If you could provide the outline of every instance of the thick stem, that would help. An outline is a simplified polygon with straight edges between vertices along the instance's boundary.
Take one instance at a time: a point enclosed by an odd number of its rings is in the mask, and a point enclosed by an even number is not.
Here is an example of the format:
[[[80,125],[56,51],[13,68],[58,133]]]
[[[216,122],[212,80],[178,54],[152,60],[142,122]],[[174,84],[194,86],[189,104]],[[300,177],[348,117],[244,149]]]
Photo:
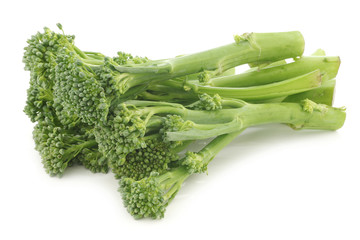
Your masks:
[[[250,104],[245,106],[239,111],[239,115],[242,121],[244,127],[248,127],[261,124],[274,123],[285,123],[291,125],[297,129],[311,129],[334,130],[341,128],[345,120],[346,114],[343,109],[335,108],[313,103],[314,104],[310,110],[306,105],[309,102],[305,101],[304,103],[280,103],[258,104]]]
[[[283,100],[281,101],[286,102],[299,102],[305,99],[309,99],[317,103],[321,104],[325,104],[331,107],[333,103],[333,99],[335,88],[336,81],[337,80],[333,79],[331,80],[325,81],[320,87],[304,92],[288,96]]]
[[[206,117],[205,114],[200,111],[189,111],[188,117],[198,120],[203,121],[205,126],[209,124],[219,123],[223,122],[224,123],[213,129],[209,129],[203,130],[195,125],[194,128],[186,131],[172,132],[167,132],[167,139],[170,141],[177,141],[201,139],[205,139],[225,133],[235,132],[247,127],[264,124],[273,123],[283,123],[288,124],[295,129],[308,129],[331,130],[336,130],[342,127],[345,120],[346,115],[343,109],[329,107],[325,105],[317,104],[306,99],[302,104],[296,103],[278,103],[256,104],[250,104],[238,109],[226,109],[209,112],[207,117],[208,122],[205,121]]]
[[[300,32],[284,32],[282,33],[252,33],[244,37],[242,41],[194,54],[187,55],[171,59],[168,61],[172,67],[172,73],[179,76],[199,72],[205,70],[216,70],[221,73],[233,67],[247,63],[263,61],[275,61],[302,55],[304,48],[304,41]]]
[[[317,69],[319,69],[322,75],[327,75],[327,78],[330,79],[334,78],[337,74],[340,64],[340,57],[335,57],[312,56],[310,57],[303,57],[298,59],[294,62],[288,64],[284,64],[277,66],[270,65],[269,67],[265,67],[258,70],[250,71],[235,75],[222,77],[212,78],[207,84],[214,87],[245,87],[262,85],[281,81],[298,76],[311,72]]]
[[[219,124],[207,124],[195,125],[192,129],[185,131],[171,132],[167,132],[166,135],[166,139],[169,141],[179,141],[190,140],[207,139],[212,137],[239,131],[243,128],[243,126],[242,122],[238,119],[234,119],[233,121],[227,123]]]
[[[222,97],[235,98],[246,100],[261,100],[281,97],[290,95],[310,90],[321,85],[321,74],[319,70],[315,70],[315,71],[296,77],[286,80],[278,82],[258,86],[241,88],[219,87],[204,86],[198,85],[191,83],[187,83],[186,86],[192,89],[193,92],[197,93],[218,94]]]
[[[304,40],[300,32],[285,32],[281,33],[252,33],[244,36],[242,41],[209,50],[193,54],[181,56],[161,61],[151,61],[147,63],[129,66],[114,66],[115,69],[122,73],[127,72],[133,74],[133,79],[128,83],[130,87],[147,83],[154,81],[158,82],[169,79],[183,76],[207,70],[214,71],[221,73],[233,67],[247,63],[268,61],[272,62],[283,59],[296,57],[302,55],[304,48]]]

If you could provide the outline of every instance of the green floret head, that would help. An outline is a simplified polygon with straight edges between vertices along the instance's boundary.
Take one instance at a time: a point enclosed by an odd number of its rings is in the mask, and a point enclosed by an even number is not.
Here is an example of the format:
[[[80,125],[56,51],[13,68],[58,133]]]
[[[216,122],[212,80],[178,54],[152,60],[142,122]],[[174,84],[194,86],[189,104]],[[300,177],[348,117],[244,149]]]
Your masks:
[[[158,219],[163,217],[167,206],[176,195],[182,186],[183,182],[191,175],[184,167],[179,167],[161,174],[154,172],[150,174],[150,176],[137,181],[130,178],[122,178],[119,183],[120,184],[119,191],[121,193],[124,204],[130,214],[134,216],[137,219],[150,217],[148,218]]]
[[[203,158],[200,154],[188,151],[182,161],[181,164],[183,166],[192,174],[193,173],[203,173],[207,172],[207,166],[208,165],[204,164]]]
[[[52,31],[48,28],[44,28],[44,32],[42,33],[39,32],[26,41],[28,45],[24,48],[25,52],[24,51],[23,61],[25,64],[25,70],[31,71],[35,71],[39,73],[43,73],[48,76],[54,73],[52,70],[52,64],[54,64],[58,50],[62,48],[67,44],[73,44],[74,36],[59,34]]]
[[[33,136],[36,146],[36,150],[40,153],[44,167],[47,173],[52,176],[57,175],[62,175],[67,167],[71,165],[75,160],[77,153],[67,151],[69,146],[75,140],[73,140],[76,136],[71,132],[64,129],[53,124],[46,123],[40,122],[35,127],[33,132]]]
[[[155,219],[163,218],[166,209],[167,201],[163,197],[164,191],[161,186],[156,179],[159,173],[153,173],[150,177],[142,179],[138,181],[130,178],[125,178],[120,180],[120,184],[119,191],[121,193],[124,204],[130,214],[136,219],[147,218],[147,217]]]
[[[27,91],[27,97],[26,104],[24,108],[25,114],[30,118],[33,123],[39,120],[44,120],[46,116],[48,118],[53,118],[53,101],[52,86],[46,83],[46,79],[41,79],[36,73],[32,72],[30,74],[30,86]]]
[[[72,42],[75,37],[54,33],[49,28],[44,28],[44,33],[39,32],[31,37],[27,42],[28,45],[24,48],[23,62],[25,63],[25,70],[30,71],[30,86],[27,92],[27,99],[24,111],[34,123],[36,121],[43,116],[38,116],[49,107],[53,104],[53,89],[55,78],[55,73],[56,57],[59,51],[66,42]]]
[[[120,178],[124,177],[131,178],[135,180],[139,180],[146,177],[149,177],[152,172],[162,173],[168,169],[168,163],[178,160],[178,155],[172,151],[172,149],[169,143],[165,143],[160,139],[152,139],[146,141],[146,147],[144,148],[138,149],[133,152],[129,153],[126,157],[126,161],[122,164],[115,160],[110,161],[110,165],[112,170],[115,174],[116,178]]]
[[[121,104],[114,110],[113,114],[111,114],[106,122],[100,122],[96,125],[94,133],[96,139],[99,144],[99,151],[111,161],[117,161],[117,165],[123,164],[126,159],[127,154],[136,150],[137,149],[146,147],[145,141],[143,138],[146,132],[146,124],[142,115],[137,113],[135,110],[131,109],[125,104]]]
[[[64,53],[58,56],[56,70],[56,83],[54,87],[55,97],[56,95],[55,102],[62,105],[65,111],[69,113],[69,115],[75,115],[80,117],[83,122],[92,125],[101,120],[105,120],[107,115],[109,106],[106,98],[104,90],[98,80],[96,75],[93,70],[81,61],[77,56],[77,55],[64,49]]]
[[[42,162],[47,173],[52,176],[62,176],[66,169],[76,163],[82,162],[80,160],[84,157],[83,152],[85,153],[87,149],[94,152],[97,151],[97,144],[92,135],[87,134],[87,126],[81,126],[81,125],[71,128],[61,125],[57,118],[51,119],[46,118],[43,120],[38,122],[34,129],[33,136],[35,143],[35,149],[39,152],[42,159]]]
[[[213,96],[211,96],[205,93],[199,95],[199,101],[196,102],[188,106],[190,108],[196,110],[202,110],[213,111],[217,110],[222,109],[222,100],[220,96],[221,95],[216,94]]]
[[[131,81],[131,75],[130,75],[126,73],[121,73],[113,70],[113,66],[116,62],[112,59],[108,57],[105,57],[104,60],[103,65],[99,66],[95,71],[99,79],[98,80],[102,85],[102,87],[105,91],[105,93],[109,100],[108,99],[109,103],[114,97],[121,98],[123,93],[124,93],[130,88],[127,84],[130,79]]]

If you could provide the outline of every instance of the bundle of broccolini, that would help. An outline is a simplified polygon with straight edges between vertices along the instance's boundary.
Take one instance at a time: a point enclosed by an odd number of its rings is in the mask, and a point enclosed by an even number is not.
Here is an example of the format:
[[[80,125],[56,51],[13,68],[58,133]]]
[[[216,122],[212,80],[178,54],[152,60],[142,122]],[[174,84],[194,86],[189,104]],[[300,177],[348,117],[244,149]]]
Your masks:
[[[248,127],[269,123],[284,123],[295,129],[311,129],[334,130],[339,129],[345,121],[345,108],[333,108],[332,103],[336,77],[340,64],[340,58],[327,56],[321,49],[310,56],[302,56],[305,42],[300,32],[264,33],[255,33],[236,35],[233,43],[205,51],[161,60],[152,60],[120,52],[114,57],[107,57],[100,53],[83,51],[74,45],[74,36],[66,35],[58,23],[61,33],[54,32],[47,28],[31,37],[27,42],[23,59],[25,70],[30,71],[30,86],[27,93],[27,101],[24,111],[35,124],[33,134],[36,146],[41,156],[46,172],[53,176],[62,176],[67,168],[75,164],[80,164],[92,171],[106,173],[111,170],[119,181],[119,190],[128,211],[136,218],[163,218],[166,207],[176,195],[183,183],[191,174],[207,172],[207,166],[217,153]],[[187,151],[187,146],[201,139],[209,139],[208,144],[198,152]],[[248,63],[251,69],[235,75],[234,67]]]

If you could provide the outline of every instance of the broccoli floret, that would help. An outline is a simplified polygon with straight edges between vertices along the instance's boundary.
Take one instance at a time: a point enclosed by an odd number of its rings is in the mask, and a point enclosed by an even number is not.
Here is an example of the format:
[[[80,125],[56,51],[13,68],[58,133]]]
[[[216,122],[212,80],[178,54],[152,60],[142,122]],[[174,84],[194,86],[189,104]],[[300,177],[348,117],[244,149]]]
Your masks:
[[[178,158],[177,151],[168,143],[163,142],[161,138],[154,138],[156,139],[147,140],[145,148],[138,149],[133,152],[129,153],[126,157],[125,162],[121,163],[113,159],[109,164],[115,174],[115,177],[119,179],[123,177],[131,178],[135,180],[139,180],[146,177],[150,176],[151,172],[155,172],[162,173],[170,168],[169,167],[168,164],[177,160]]]
[[[38,32],[36,35],[34,35],[27,41],[28,45],[24,48],[25,50],[23,58],[23,62],[25,63],[25,70],[30,71],[30,86],[27,92],[27,99],[24,111],[34,123],[37,119],[43,120],[45,116],[53,118],[46,113],[49,113],[48,108],[53,105],[53,89],[55,77],[56,54],[61,47],[61,39],[65,38],[68,42],[73,42],[73,36],[69,36],[55,33],[46,28],[45,28],[43,33]]]
[[[241,131],[223,135],[216,138],[204,147],[200,152],[196,153],[188,152],[185,158],[181,160],[181,166],[160,174],[156,172],[151,173],[149,177],[138,180],[131,178],[122,178],[119,182],[120,186],[118,191],[121,193],[124,204],[130,214],[134,216],[137,219],[148,217],[158,219],[163,217],[167,206],[176,195],[182,186],[183,182],[193,173],[201,173],[207,171],[207,166],[217,153],[227,145],[238,135],[243,131]]]
[[[188,108],[196,110],[206,110],[213,111],[217,110],[222,109],[222,100],[219,94],[215,94],[214,96],[210,96],[209,94],[204,93],[199,95],[199,100],[188,106]]]
[[[65,111],[69,112],[80,117],[83,122],[92,124],[99,120],[105,120],[108,109],[108,105],[104,90],[98,80],[95,72],[84,63],[77,55],[72,52],[67,52],[66,48],[63,53],[57,57],[56,74],[56,83],[54,87],[55,102],[60,104],[64,107]],[[93,109],[90,112],[89,108]]]
[[[109,116],[108,121],[98,123],[95,128],[94,134],[99,145],[99,150],[109,159],[122,163],[124,162],[127,154],[137,149],[146,147],[146,145],[144,137],[146,132],[146,115],[138,113],[130,106],[124,104],[120,104],[111,116]]]
[[[247,127],[269,123],[285,123],[296,129],[309,128],[335,130],[343,125],[345,118],[344,108],[335,108],[316,103],[316,98],[331,103],[334,81],[339,65],[339,58],[322,56],[297,58],[288,65],[284,59],[302,56],[304,43],[300,32],[256,34],[252,33],[234,37],[235,43],[193,54],[184,55],[169,59],[151,60],[120,52],[113,59],[100,53],[82,51],[74,45],[74,36],[65,35],[62,26],[57,24],[62,33],[56,33],[46,28],[43,33],[38,33],[30,38],[23,57],[26,70],[30,71],[30,84],[25,112],[33,122],[38,122],[33,132],[36,148],[40,153],[45,170],[51,175],[62,176],[67,168],[75,164],[80,164],[91,171],[106,173],[111,169],[120,184],[119,190],[128,211],[136,218],[162,218],[168,205],[177,194],[185,180],[191,175],[197,173],[207,173],[209,161]],[[180,152],[194,140],[215,138],[198,152],[186,151],[184,158]],[[245,63],[256,67],[242,74],[225,74],[228,70]]]
[[[146,147],[146,140],[152,137],[154,133],[160,133],[163,137],[163,141],[170,142],[175,146],[183,141],[190,140],[205,139],[236,131],[251,126],[260,124],[280,122],[300,126],[304,128],[319,126],[323,128],[332,127],[340,127],[333,124],[326,124],[319,111],[311,113],[304,111],[300,104],[294,103],[278,103],[256,104],[248,104],[240,100],[226,100],[226,106],[237,106],[234,108],[229,108],[211,111],[190,110],[178,104],[133,100],[119,105],[117,109],[109,117],[107,122],[100,122],[95,128],[95,133],[96,139],[99,144],[99,150],[108,158],[120,162],[120,165],[125,162],[127,154],[136,150]],[[335,114],[339,119],[339,125],[344,114],[340,112]],[[329,108],[330,113],[336,110]]]
[[[133,98],[138,94],[146,89],[149,84],[154,81],[158,82],[200,72],[213,71],[221,73],[238,65],[265,60],[275,60],[302,55],[303,47],[303,39],[300,33],[294,32],[271,34],[273,41],[267,41],[269,34],[262,34],[252,33],[239,44],[231,44],[199,53],[191,54],[163,60],[149,60],[145,58],[134,57],[121,53],[116,58],[107,60],[103,55],[83,52],[74,45],[74,37],[69,38],[62,34],[58,34],[46,29],[46,36],[57,36],[56,41],[49,41],[49,45],[57,43],[59,47],[51,51],[52,64],[49,68],[53,74],[55,69],[56,84],[54,88],[54,100],[57,104],[61,104],[66,112],[70,115],[76,115],[85,123],[93,125],[100,121],[105,121],[112,106],[129,99]],[[249,39],[263,50],[261,55],[259,50],[248,44]],[[285,50],[278,51],[284,41],[290,47]],[[42,56],[42,51],[34,51],[35,56]],[[32,63],[37,61],[26,57],[26,62]],[[249,51],[249,56],[244,57],[243,51]],[[62,30],[62,25],[57,26]]]
[[[163,217],[167,206],[181,188],[182,184],[190,174],[185,168],[182,167],[166,172],[160,175],[154,172],[149,177],[136,181],[130,178],[122,178],[119,183],[120,184],[119,191],[121,193],[124,204],[128,211],[134,218],[138,219],[147,217],[151,218],[158,219]]]
[[[46,172],[52,176],[57,175],[62,176],[66,168],[78,162],[81,158],[81,154],[84,149],[89,149],[89,151],[93,148],[97,149],[97,142],[93,139],[88,139],[87,134],[84,133],[84,129],[76,127],[74,128],[66,128],[56,123],[46,120],[48,121],[41,121],[34,127],[33,135],[36,146],[35,148],[39,151]]]
[[[58,63],[67,54],[72,55],[76,55],[77,52],[82,52],[73,45],[74,37],[68,35],[55,33],[48,28],[44,28],[44,33],[39,32],[27,41],[28,45],[26,46],[23,58],[23,62],[25,63],[25,70],[30,71],[30,86],[28,90],[28,96],[26,105],[24,109],[25,112],[33,122],[40,120],[44,120],[45,117],[50,118],[54,117],[52,114],[56,112],[57,116],[63,125],[68,125],[66,124],[74,125],[73,122],[77,122],[79,119],[75,112],[63,107],[66,103],[62,100],[68,100],[59,98],[56,90],[60,84],[62,83],[56,80],[66,80],[59,77],[57,69],[59,68]],[[99,57],[101,54],[92,53],[93,56]],[[67,74],[67,72],[60,75],[63,77]],[[87,56],[83,53],[80,53],[84,56]],[[65,79],[71,81],[74,79]],[[88,59],[92,59],[91,57],[87,57]]]

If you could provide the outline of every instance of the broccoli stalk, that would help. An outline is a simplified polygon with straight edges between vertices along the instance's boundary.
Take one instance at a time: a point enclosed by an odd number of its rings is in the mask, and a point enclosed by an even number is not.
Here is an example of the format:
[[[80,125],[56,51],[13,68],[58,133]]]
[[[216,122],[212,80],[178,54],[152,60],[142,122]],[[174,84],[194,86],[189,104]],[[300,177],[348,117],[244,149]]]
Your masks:
[[[204,82],[193,78],[181,79],[174,79],[157,84],[150,85],[146,91],[140,94],[141,98],[145,100],[166,101],[176,102],[184,104],[188,104],[192,101],[196,101],[197,95],[201,93],[213,94],[217,93],[223,97],[227,97],[236,98],[253,102],[264,102],[274,96],[273,101],[294,101],[290,99],[286,99],[287,95],[297,94],[301,92],[308,92],[309,89],[314,90],[303,99],[308,98],[317,102],[319,100],[323,103],[329,103],[329,97],[325,99],[316,98],[325,90],[321,88],[320,83],[312,85],[310,81],[305,81],[312,78],[309,76],[316,77],[310,73],[317,71],[321,76],[321,85],[326,83],[329,79],[333,79],[337,74],[340,63],[340,57],[310,56],[300,58],[291,63],[287,64],[282,61],[273,63],[263,68],[253,68],[241,74],[216,77],[210,77]],[[304,87],[296,86],[295,82],[300,82]],[[330,89],[328,84],[325,88]],[[318,88],[318,94],[315,94]]]
[[[232,142],[232,140],[242,133],[245,129],[245,128],[238,131],[227,134],[221,135],[215,138],[203,148],[199,152],[195,153],[190,151],[186,152],[186,156],[182,159],[181,164],[183,166],[187,169],[188,172],[193,173],[203,173],[207,172],[207,166],[220,151],[226,146]]]
[[[286,97],[281,101],[286,102],[300,102],[301,100],[308,99],[315,102],[319,104],[324,104],[330,106],[332,106],[333,102],[333,98],[335,89],[336,81],[335,79],[331,79],[326,81],[322,83],[320,87],[315,88],[308,91],[292,95],[290,95]]]
[[[294,57],[301,56],[304,49],[304,41],[302,35],[298,32],[284,32],[282,33],[256,33],[244,34],[237,39],[235,39],[235,43],[193,54],[179,56],[171,59],[150,61],[139,65],[126,64],[121,66],[114,66],[119,72],[138,73],[155,73],[155,76],[149,76],[146,78],[168,79],[188,75],[206,70],[215,71],[221,73],[236,66],[247,63],[256,62],[269,61],[273,62],[279,60]],[[133,86],[138,83],[130,85]],[[144,77],[139,75],[140,78]]]
[[[222,97],[227,98],[235,98],[250,101],[263,101],[274,98],[283,97],[290,95],[307,91],[320,86],[322,81],[321,72],[320,70],[315,70],[305,74],[281,81],[262,85],[247,87],[215,87],[208,85],[199,84],[195,82],[188,81],[184,84],[178,81],[171,80],[161,85],[150,86],[147,92],[142,93],[140,96],[146,99],[161,101],[166,101],[181,100],[182,103],[195,99],[198,94],[206,93],[211,95],[218,94]]]
[[[282,81],[268,84],[250,87],[243,88],[225,87],[214,87],[205,85],[201,85],[190,83],[185,83],[185,88],[192,91],[196,93],[205,93],[213,95],[214,94],[218,94],[222,97],[229,98],[236,98],[249,101],[256,101],[282,97],[306,91],[321,86],[321,74],[319,70],[316,70],[309,73],[299,76]]]
[[[214,107],[213,111],[198,111],[190,110],[185,114],[186,118],[190,118],[190,115],[196,116],[204,122],[203,124],[185,124],[192,129],[183,131],[171,132],[166,132],[167,140],[174,141],[192,139],[206,138],[219,135],[197,153],[191,152],[187,152],[185,157],[180,162],[180,166],[160,174],[156,172],[151,173],[150,176],[139,180],[127,177],[122,178],[119,182],[120,186],[118,191],[121,193],[124,204],[130,214],[137,219],[148,217],[156,219],[163,217],[167,206],[177,194],[185,180],[194,173],[200,173],[207,172],[207,166],[220,150],[224,148],[228,144],[245,129],[250,126],[271,122],[279,122],[286,123],[296,129],[308,128],[313,129],[321,129],[334,130],[341,127],[345,119],[344,109],[333,108],[322,104],[317,104],[309,100],[304,100],[300,103],[288,103],[248,104],[242,101],[229,99],[225,100],[217,99],[217,101],[222,101],[223,107],[229,107],[236,106],[239,108],[217,110]],[[235,122],[237,127],[231,126],[231,130],[227,135],[223,127],[228,128],[227,124],[204,124],[208,121],[226,121],[232,118],[236,116]],[[204,113],[210,114],[207,121],[202,118]],[[207,98],[203,101],[211,102],[211,99]]]
[[[215,71],[220,74],[227,70],[239,65],[251,62],[264,61],[272,61],[299,56],[303,53],[304,43],[300,32],[287,32],[285,33],[253,33],[244,35],[235,43],[193,54],[185,55],[170,59],[160,60],[128,61],[122,62],[107,58],[102,61],[97,60],[86,61],[78,48],[76,54],[71,51],[58,54],[56,69],[55,101],[63,105],[65,111],[70,112],[80,117],[84,123],[94,124],[100,120],[106,120],[111,108],[128,99],[133,99],[136,95],[145,90],[150,82],[159,82],[207,70]]]
[[[138,180],[130,178],[122,178],[119,183],[120,184],[119,191],[121,193],[124,204],[130,214],[137,219],[148,217],[156,219],[163,217],[167,206],[177,194],[185,180],[194,173],[200,173],[207,172],[207,166],[220,150],[230,143],[233,139],[249,126],[271,122],[281,122],[289,124],[295,129],[310,128],[333,130],[341,127],[345,119],[344,109],[333,108],[322,104],[317,104],[309,100],[304,100],[301,104],[291,103],[263,104],[255,104],[237,103],[243,106],[234,111],[238,111],[238,129],[226,134],[219,134],[226,132],[220,125],[216,126],[213,130],[214,135],[219,135],[214,139],[200,151],[196,153],[192,152],[187,152],[185,157],[181,161],[181,166],[161,174],[154,172],[149,177]],[[175,132],[167,132],[168,139],[173,141],[175,140],[196,139],[204,137],[210,137],[211,134],[205,134],[211,130],[197,129],[191,133],[192,130]],[[210,112],[215,117],[221,117],[235,110],[231,109],[225,109]],[[226,105],[234,105],[239,101],[233,100],[226,100]]]
[[[250,104],[244,103],[243,107],[231,109],[223,109],[209,112],[189,110],[183,117],[187,122],[187,126],[184,130],[178,131],[166,131],[165,135],[165,139],[169,141],[178,141],[204,139],[235,131],[255,125],[271,123],[285,123],[295,129],[311,129],[334,130],[339,129],[343,125],[346,115],[343,108],[336,108],[321,104],[317,104],[309,99],[305,99],[299,103],[276,103]],[[238,100],[231,100],[235,104],[239,102]]]
[[[327,78],[323,78],[323,81],[320,87],[301,93],[296,94],[288,96],[282,101],[287,102],[300,102],[301,100],[308,99],[320,104],[325,104],[331,106],[332,106],[333,102],[333,98],[334,94],[336,81],[335,78],[337,74],[338,69],[337,69],[335,73],[335,68],[333,68],[333,74],[331,74],[331,71],[327,71]],[[314,56],[319,58],[316,59],[322,59],[320,57],[322,57],[326,55],[324,50],[320,49],[318,49],[310,56]],[[323,62],[328,64],[330,63],[334,64],[333,57],[327,57],[329,58],[324,58]],[[340,63],[340,59],[338,58],[338,66],[339,68]]]
[[[281,81],[298,76],[314,71],[319,69],[324,80],[329,79],[333,79],[337,75],[340,64],[340,58],[336,56],[304,56],[300,58],[295,58],[294,62],[286,64],[282,64],[274,66],[272,65],[259,69],[254,69],[254,70],[235,75],[212,78],[206,84],[213,87],[246,87],[262,85]]]
[[[148,177],[140,180],[136,180],[131,178],[122,178],[119,182],[119,192],[121,193],[124,204],[128,211],[134,218],[139,219],[148,217],[158,219],[163,217],[167,206],[177,194],[185,180],[194,173],[199,173],[207,171],[207,166],[220,150],[230,143],[234,138],[240,134],[243,130],[240,131],[219,136],[213,140],[198,153],[192,153],[188,152],[186,157],[182,161],[182,166],[176,168],[161,174],[154,172]]]
[[[119,166],[126,162],[126,156],[130,153],[147,146],[146,142],[150,139],[157,137],[159,133],[163,135],[163,141],[170,142],[175,146],[187,140],[205,139],[228,133],[238,131],[241,129],[260,124],[273,123],[283,123],[288,124],[296,129],[308,128],[313,129],[335,130],[339,128],[343,125],[345,118],[344,109],[334,108],[307,100],[302,101],[302,103],[279,103],[249,104],[241,100],[227,99],[222,100],[216,97],[212,98],[203,98],[204,106],[198,105],[192,108],[208,109],[214,111],[194,110],[186,108],[180,104],[134,100],[126,102],[118,106],[107,122],[100,122],[95,128],[94,134],[99,145],[99,151],[112,161],[116,161]]]
[[[45,27],[45,32],[36,34],[28,42],[24,56],[24,61],[27,69],[41,77],[43,75],[48,89],[53,93],[53,101],[55,105],[61,105],[64,118],[69,117],[68,122],[70,122],[75,118],[80,118],[82,122],[93,125],[100,120],[105,120],[112,106],[129,99],[133,99],[136,95],[145,90],[149,83],[162,81],[204,71],[212,71],[218,74],[239,65],[254,62],[270,62],[299,56],[303,53],[304,43],[302,35],[298,32],[270,33],[253,33],[237,36],[235,43],[193,54],[179,56],[171,59],[159,60],[149,60],[145,58],[134,58],[128,54],[120,53],[118,58],[110,59],[99,53],[87,52],[82,51],[74,45],[74,36],[54,33]],[[46,102],[42,101],[38,88],[42,89],[43,84],[37,80],[33,84],[35,90],[30,90],[28,105],[25,110],[34,121],[35,116]],[[58,27],[63,31],[60,23]],[[41,102],[41,106],[36,102]],[[37,77],[33,79],[42,79]]]

